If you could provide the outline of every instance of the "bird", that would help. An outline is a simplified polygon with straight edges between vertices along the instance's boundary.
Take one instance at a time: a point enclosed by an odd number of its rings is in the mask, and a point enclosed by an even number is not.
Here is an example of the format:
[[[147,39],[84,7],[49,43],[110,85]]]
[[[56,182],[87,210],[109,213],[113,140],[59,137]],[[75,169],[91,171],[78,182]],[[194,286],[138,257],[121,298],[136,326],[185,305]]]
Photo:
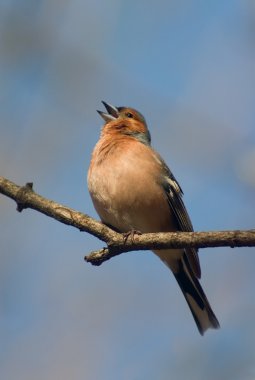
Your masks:
[[[88,189],[94,206],[102,222],[116,231],[126,234],[168,232],[184,231],[189,232],[193,231],[192,223],[183,201],[183,192],[180,185],[163,159],[151,146],[151,136],[144,116],[134,108],[126,107],[116,107],[103,101],[102,102],[107,112],[97,111],[104,121],[100,137],[93,150],[87,176]],[[219,323],[200,284],[201,271],[197,249],[193,248],[185,249],[166,249],[153,251],[172,272],[178,283],[185,298],[201,335],[209,328],[216,329],[220,327]]]

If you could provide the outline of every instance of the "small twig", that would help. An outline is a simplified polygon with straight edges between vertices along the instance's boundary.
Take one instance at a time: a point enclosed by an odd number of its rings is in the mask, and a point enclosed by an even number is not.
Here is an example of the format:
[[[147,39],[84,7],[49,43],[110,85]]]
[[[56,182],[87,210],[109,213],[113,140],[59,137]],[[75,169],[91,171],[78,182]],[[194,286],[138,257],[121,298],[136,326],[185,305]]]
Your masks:
[[[23,209],[27,208],[26,203],[26,197],[30,195],[29,194],[32,190],[33,192],[33,183],[31,182],[27,183],[26,184],[26,185],[22,187],[18,190],[17,199],[17,211],[22,213]]]
[[[106,243],[108,247],[93,252],[84,259],[94,265],[99,265],[113,257],[124,252],[139,250],[150,250],[170,248],[184,248],[227,247],[250,247],[255,246],[255,230],[250,230],[242,231],[238,230],[232,231],[190,232],[152,233],[139,235],[135,235],[133,239],[130,238],[124,239],[123,235],[117,232],[100,222],[82,213],[43,197],[34,192],[32,183],[28,183],[24,186],[19,186],[0,176],[0,192],[10,198],[16,201],[17,205],[17,210],[21,211],[26,208],[30,208],[38,211],[65,224],[72,226],[95,236]]]

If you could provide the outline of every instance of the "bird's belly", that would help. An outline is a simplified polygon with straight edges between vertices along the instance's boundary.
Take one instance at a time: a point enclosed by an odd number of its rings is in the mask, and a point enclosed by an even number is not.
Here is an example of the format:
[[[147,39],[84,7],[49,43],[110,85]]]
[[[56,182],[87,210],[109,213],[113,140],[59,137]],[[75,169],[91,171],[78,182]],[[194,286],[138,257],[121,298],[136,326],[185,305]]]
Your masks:
[[[162,187],[150,175],[142,176],[133,166],[132,173],[127,173],[124,166],[120,170],[115,170],[114,173],[109,169],[105,168],[101,173],[91,173],[88,179],[89,190],[95,207],[103,222],[112,226],[123,232],[134,229],[143,232],[173,231],[177,229],[170,212],[166,196]]]

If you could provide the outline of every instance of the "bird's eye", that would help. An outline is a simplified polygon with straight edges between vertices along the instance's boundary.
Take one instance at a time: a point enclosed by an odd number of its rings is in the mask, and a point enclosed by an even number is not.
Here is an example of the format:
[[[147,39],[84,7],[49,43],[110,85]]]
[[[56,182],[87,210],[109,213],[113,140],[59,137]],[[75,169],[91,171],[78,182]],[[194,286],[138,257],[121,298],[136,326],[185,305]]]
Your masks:
[[[128,112],[127,111],[126,116],[129,118],[133,118],[134,116],[132,113]]]

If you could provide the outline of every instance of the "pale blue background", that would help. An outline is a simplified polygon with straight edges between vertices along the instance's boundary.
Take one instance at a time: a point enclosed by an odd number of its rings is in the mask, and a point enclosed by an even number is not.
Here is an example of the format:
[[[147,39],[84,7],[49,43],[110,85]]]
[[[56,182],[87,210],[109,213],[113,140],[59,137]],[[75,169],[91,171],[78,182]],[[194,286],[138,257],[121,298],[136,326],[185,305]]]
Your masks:
[[[151,131],[153,144],[170,166],[184,189],[186,203],[196,230],[255,228],[254,202],[255,198],[255,8],[253,0],[198,1],[159,0],[155,1],[1,0],[0,8],[0,174],[20,184],[33,180],[35,190],[47,197],[96,217],[86,186],[86,174],[92,149],[97,140],[102,122],[96,112],[102,99],[116,105],[132,106],[144,113]],[[98,380],[235,379],[255,379],[255,277],[255,249],[208,249],[200,252],[203,275],[202,284],[221,323],[221,330],[208,332],[203,338],[199,335],[190,313],[173,277],[157,258],[150,253],[130,253],[116,258],[97,268],[83,262],[83,255],[102,246],[97,239],[59,223],[31,210],[18,214],[12,201],[0,195],[1,228],[0,273],[0,377],[5,380],[82,379]]]

